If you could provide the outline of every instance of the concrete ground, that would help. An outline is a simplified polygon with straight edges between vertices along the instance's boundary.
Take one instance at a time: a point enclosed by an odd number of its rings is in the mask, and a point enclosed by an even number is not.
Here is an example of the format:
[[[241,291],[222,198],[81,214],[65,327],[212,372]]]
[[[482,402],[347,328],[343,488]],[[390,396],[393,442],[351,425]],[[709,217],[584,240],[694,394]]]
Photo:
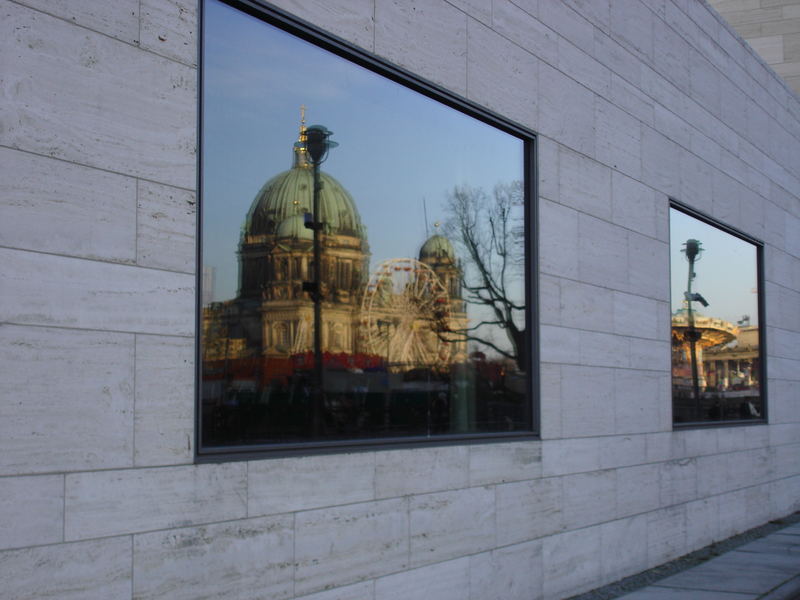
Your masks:
[[[609,600],[616,597],[622,600],[800,600],[800,512],[713,545],[657,568],[576,597],[572,600]]]
[[[790,600],[800,595],[800,524],[795,524],[759,540],[753,541],[702,564],[661,580],[655,584],[621,597],[622,600],[674,600],[691,598],[698,600]]]

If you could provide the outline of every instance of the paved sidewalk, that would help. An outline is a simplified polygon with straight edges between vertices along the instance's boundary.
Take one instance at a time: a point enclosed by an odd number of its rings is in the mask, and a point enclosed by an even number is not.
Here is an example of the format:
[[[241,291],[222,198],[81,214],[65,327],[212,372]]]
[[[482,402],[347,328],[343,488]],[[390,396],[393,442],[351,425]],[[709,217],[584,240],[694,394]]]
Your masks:
[[[699,565],[680,572],[641,589],[620,597],[621,600],[800,600],[800,522],[743,545]]]

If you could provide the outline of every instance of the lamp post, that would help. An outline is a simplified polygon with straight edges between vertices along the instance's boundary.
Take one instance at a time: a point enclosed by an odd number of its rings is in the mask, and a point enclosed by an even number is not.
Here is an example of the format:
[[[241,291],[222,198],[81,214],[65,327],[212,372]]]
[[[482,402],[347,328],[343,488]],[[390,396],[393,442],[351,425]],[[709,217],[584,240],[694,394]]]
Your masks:
[[[385,366],[386,380],[386,392],[384,400],[384,426],[387,432],[390,426],[391,390],[390,360],[391,344],[391,331],[392,321],[386,320],[378,319],[377,324],[379,332],[385,331],[386,347],[386,362]]]
[[[700,294],[692,294],[692,282],[696,274],[694,270],[694,264],[700,257],[703,250],[701,241],[689,238],[682,249],[689,263],[687,286],[687,290],[684,295],[687,305],[688,328],[684,336],[690,343],[690,356],[692,375],[693,395],[694,393],[696,418],[700,419],[700,402],[699,379],[696,349],[696,345],[702,335],[696,330],[692,304],[692,300],[700,300],[705,306],[707,304]]]
[[[312,428],[315,435],[320,434],[322,425],[323,375],[322,353],[321,282],[321,232],[323,225],[320,219],[320,193],[322,185],[320,178],[320,164],[326,160],[329,149],[336,147],[338,143],[329,139],[333,132],[321,125],[314,125],[307,128],[305,132],[305,139],[302,143],[309,157],[313,170],[313,202],[311,219],[306,218],[305,226],[313,230],[313,281],[303,283],[303,289],[309,292],[314,304],[314,379]]]

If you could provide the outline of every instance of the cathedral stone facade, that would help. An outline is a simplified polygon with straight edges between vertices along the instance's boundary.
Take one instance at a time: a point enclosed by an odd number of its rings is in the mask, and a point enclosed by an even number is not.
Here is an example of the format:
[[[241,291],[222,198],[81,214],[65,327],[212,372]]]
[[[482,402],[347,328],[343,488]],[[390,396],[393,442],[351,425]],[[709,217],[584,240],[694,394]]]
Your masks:
[[[322,351],[333,354],[372,355],[397,363],[402,369],[446,364],[466,358],[466,342],[458,333],[467,323],[466,310],[461,291],[461,270],[451,241],[437,232],[424,241],[417,258],[400,258],[384,262],[370,275],[370,252],[367,233],[352,195],[329,173],[320,173],[321,270],[320,292],[323,314]],[[239,244],[239,284],[236,298],[207,305],[203,309],[203,325],[209,341],[202,353],[207,360],[241,359],[258,357],[278,359],[313,352],[313,301],[302,284],[313,279],[313,230],[307,226],[312,220],[314,180],[313,168],[305,148],[305,124],[301,124],[299,139],[293,148],[293,166],[269,179],[257,193],[246,216]],[[403,316],[414,333],[413,347],[391,348]],[[422,314],[392,297],[406,295],[413,289],[423,303],[430,306],[429,314]],[[402,281],[392,283],[392,271],[408,271]]]

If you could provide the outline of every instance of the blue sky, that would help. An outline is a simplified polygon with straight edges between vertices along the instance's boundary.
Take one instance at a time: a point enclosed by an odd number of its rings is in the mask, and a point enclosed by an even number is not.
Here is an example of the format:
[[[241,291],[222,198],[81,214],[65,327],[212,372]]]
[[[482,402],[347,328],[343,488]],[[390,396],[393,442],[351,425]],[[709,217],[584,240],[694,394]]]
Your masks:
[[[721,318],[734,324],[745,315],[750,315],[752,325],[758,325],[757,293],[757,262],[756,247],[752,244],[675,209],[670,209],[670,222],[671,287],[672,291],[671,308],[673,312],[683,306],[683,294],[687,287],[688,263],[681,249],[688,239],[696,239],[702,242],[703,251],[700,260],[695,263],[696,277],[692,284],[693,292],[698,292],[709,302],[709,306],[705,308],[694,302],[693,307],[706,316]]]
[[[442,205],[453,186],[466,184],[491,190],[496,184],[522,179],[523,157],[522,141],[220,3],[210,0],[206,5],[204,52],[203,177],[203,264],[216,267],[215,301],[235,296],[237,271],[236,252],[241,225],[254,197],[265,181],[292,165],[292,145],[297,139],[301,104],[306,106],[307,124],[323,124],[333,131],[339,146],[332,151],[322,169],[338,179],[354,198],[367,231],[372,254],[371,269],[385,258],[415,256],[425,237],[423,198],[427,206],[428,224],[444,219]]]

